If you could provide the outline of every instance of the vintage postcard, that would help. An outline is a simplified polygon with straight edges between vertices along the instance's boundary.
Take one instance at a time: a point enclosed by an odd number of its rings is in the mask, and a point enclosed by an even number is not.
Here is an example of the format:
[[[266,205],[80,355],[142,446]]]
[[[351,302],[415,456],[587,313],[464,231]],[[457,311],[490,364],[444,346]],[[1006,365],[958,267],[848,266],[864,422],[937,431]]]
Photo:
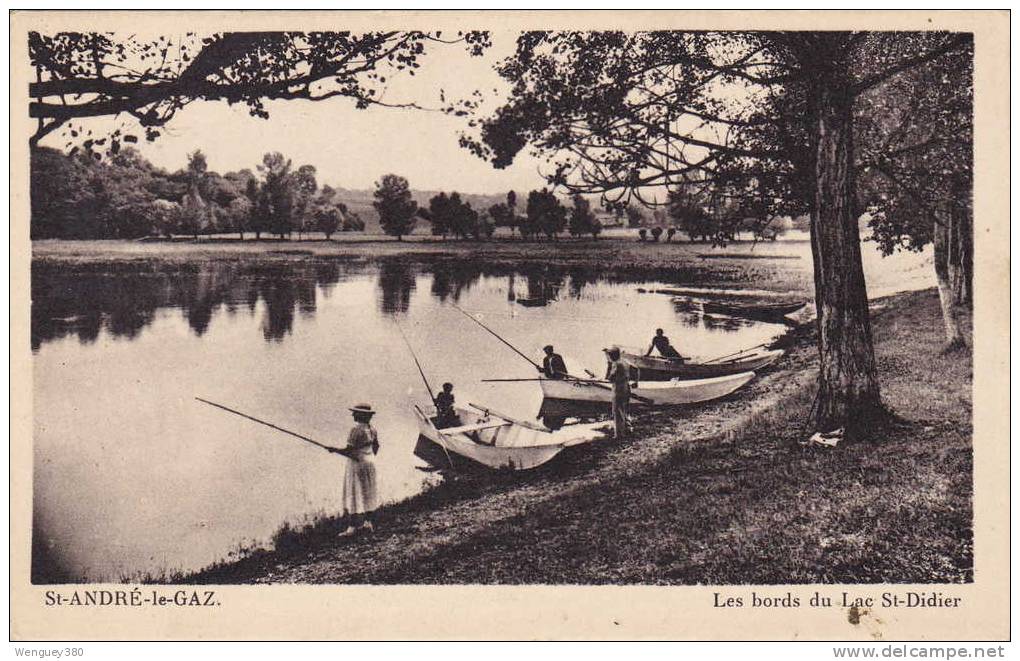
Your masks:
[[[15,11],[11,13],[11,636],[13,640],[606,639],[671,640],[1001,640],[1009,637],[1009,102],[1008,11],[711,12],[702,11],[518,12]]]

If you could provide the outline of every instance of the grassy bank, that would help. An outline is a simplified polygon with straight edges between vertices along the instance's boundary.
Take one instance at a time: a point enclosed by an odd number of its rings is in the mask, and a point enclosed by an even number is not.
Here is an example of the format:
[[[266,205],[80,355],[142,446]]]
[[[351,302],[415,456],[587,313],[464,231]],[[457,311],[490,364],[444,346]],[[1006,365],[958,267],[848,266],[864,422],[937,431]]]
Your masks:
[[[615,275],[680,284],[709,282],[718,287],[734,286],[811,296],[813,291],[810,245],[802,240],[756,243],[747,241],[735,242],[723,248],[711,248],[704,244],[639,242],[628,236],[621,237],[530,242],[504,239],[488,241],[440,241],[427,236],[399,242],[387,237],[362,235],[338,241],[152,241],[35,241],[32,246],[33,263],[110,268],[198,268],[204,263],[253,265],[329,261],[372,263],[391,259],[421,263],[472,264],[511,268],[531,266],[560,270],[589,269],[603,275]],[[862,259],[871,296],[935,285],[930,251],[883,257],[872,243],[862,243]]]
[[[936,293],[927,290],[885,298],[873,324],[884,399],[900,422],[876,431],[868,441],[829,448],[803,447],[817,358],[809,328],[798,331],[784,360],[731,398],[692,409],[638,413],[634,439],[618,445],[608,441],[581,448],[545,469],[522,475],[465,476],[380,512],[379,533],[347,542],[335,538],[338,521],[322,519],[306,530],[281,530],[275,551],[257,551],[239,561],[219,565],[178,580],[209,583],[290,582],[339,583],[623,583],[682,584],[861,582],[955,582],[972,580],[971,356],[967,351],[941,356],[942,330]]]

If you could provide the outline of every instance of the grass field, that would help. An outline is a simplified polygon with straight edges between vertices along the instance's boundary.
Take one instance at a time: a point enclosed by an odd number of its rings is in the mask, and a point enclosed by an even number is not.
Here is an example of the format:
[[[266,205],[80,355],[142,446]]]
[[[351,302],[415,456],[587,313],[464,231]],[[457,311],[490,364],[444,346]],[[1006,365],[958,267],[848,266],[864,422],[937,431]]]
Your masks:
[[[459,478],[380,512],[378,533],[351,541],[336,540],[337,521],[325,516],[302,530],[285,529],[277,535],[275,550],[252,552],[248,557],[173,580],[209,583],[290,582],[335,583],[390,583],[715,584],[967,582],[973,580],[971,399],[972,365],[969,350],[942,355],[942,330],[936,292],[927,289],[886,298],[875,318],[875,339],[884,399],[898,419],[864,441],[831,448],[801,447],[812,402],[816,357],[810,326],[799,330],[787,357],[733,397],[682,412],[647,412],[636,415],[636,437],[620,445],[606,441],[573,454],[551,468],[529,474]]]

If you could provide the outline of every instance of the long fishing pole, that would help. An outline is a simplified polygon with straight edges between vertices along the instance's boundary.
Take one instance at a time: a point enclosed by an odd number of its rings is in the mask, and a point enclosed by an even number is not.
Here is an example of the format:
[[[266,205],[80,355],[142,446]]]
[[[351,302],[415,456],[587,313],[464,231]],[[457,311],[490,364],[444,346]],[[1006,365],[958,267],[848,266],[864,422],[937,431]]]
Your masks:
[[[761,344],[747,348],[737,352],[721,356],[708,360],[702,361],[703,364],[711,363],[716,362],[723,359],[728,358],[750,352],[752,350],[768,346],[768,343],[763,343]]]
[[[422,367],[411,345],[398,322],[394,322],[417,367],[432,402],[434,406],[438,407],[435,397]],[[447,458],[451,468],[455,468],[452,458],[444,444],[439,444]],[[415,403],[415,408],[425,421],[429,421],[428,416]]]
[[[417,367],[432,402],[435,403],[435,397],[422,367],[415,353],[402,329],[399,324],[395,322],[396,327],[409,351]]]
[[[455,304],[452,306],[469,319],[473,321],[508,347],[529,363],[536,368],[542,370],[541,366],[511,344],[483,323]]]
[[[254,417],[223,405],[196,396],[195,399],[201,402],[247,419],[284,433],[331,452],[337,452],[342,449],[325,445],[305,436]]]
[[[480,326],[540,371],[544,371],[544,368],[531,359],[480,321],[476,319],[458,306],[454,304],[453,307]],[[629,398],[645,403],[651,403],[651,399],[632,393]],[[590,382],[568,374],[564,376],[570,380],[578,380],[584,382]],[[592,382],[595,387],[606,389],[611,389],[608,385]]]

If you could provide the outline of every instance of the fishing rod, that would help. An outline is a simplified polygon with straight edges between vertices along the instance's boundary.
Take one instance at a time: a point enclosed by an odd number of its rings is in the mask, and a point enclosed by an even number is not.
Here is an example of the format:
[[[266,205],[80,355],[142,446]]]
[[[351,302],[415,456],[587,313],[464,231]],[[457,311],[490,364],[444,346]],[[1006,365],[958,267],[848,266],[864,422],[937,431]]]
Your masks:
[[[716,362],[723,359],[741,355],[742,354],[747,353],[755,349],[769,346],[768,343],[763,343],[761,344],[747,348],[737,352],[721,356],[708,360],[702,361],[703,364],[712,363]]]
[[[417,367],[429,395],[432,402],[435,403],[435,397],[422,367],[415,353],[401,327],[398,322],[394,322]]]
[[[452,306],[465,316],[477,324],[500,341],[537,369],[542,370],[543,368],[529,357],[511,344],[483,323],[471,315],[455,304]]]
[[[475,318],[454,303],[453,307],[480,326],[540,371],[544,371],[544,368],[531,359],[480,321]],[[591,383],[596,387],[606,389],[611,389],[608,385],[585,380],[568,374],[565,378],[573,380]],[[651,399],[632,393],[631,392],[630,397],[631,398],[644,403],[651,403]]]
[[[418,369],[425,386],[430,397],[432,404],[438,408],[435,397],[422,367],[409,341],[403,331],[399,323],[394,322]],[[455,468],[452,458],[444,444],[440,444],[451,468]],[[416,403],[414,407],[424,420],[428,422],[429,418]]]
[[[337,448],[325,445],[305,436],[254,417],[223,405],[196,396],[195,399],[201,402],[247,419],[284,433],[331,452],[345,454],[341,448]]]

